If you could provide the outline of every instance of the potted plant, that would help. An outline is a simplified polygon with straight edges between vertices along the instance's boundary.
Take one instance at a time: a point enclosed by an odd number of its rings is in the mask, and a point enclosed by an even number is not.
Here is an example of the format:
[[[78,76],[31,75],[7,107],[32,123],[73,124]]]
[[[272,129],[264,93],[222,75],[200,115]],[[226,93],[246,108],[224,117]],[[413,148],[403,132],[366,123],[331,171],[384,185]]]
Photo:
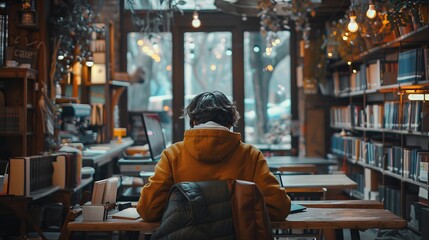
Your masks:
[[[396,26],[400,27],[399,28],[401,36],[413,30],[417,30],[423,23],[425,18],[427,22],[427,6],[425,6],[426,1],[418,0],[410,0],[406,1],[400,0],[388,0],[387,12],[388,16],[387,15],[388,20],[392,23],[392,27]]]

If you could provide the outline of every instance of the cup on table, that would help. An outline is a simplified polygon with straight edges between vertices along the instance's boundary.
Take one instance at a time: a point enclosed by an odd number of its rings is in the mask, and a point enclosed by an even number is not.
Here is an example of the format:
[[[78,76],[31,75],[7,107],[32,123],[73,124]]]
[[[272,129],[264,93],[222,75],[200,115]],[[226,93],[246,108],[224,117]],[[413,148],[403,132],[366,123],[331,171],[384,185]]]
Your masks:
[[[17,67],[18,66],[18,62],[14,60],[6,60],[6,66],[9,67]]]

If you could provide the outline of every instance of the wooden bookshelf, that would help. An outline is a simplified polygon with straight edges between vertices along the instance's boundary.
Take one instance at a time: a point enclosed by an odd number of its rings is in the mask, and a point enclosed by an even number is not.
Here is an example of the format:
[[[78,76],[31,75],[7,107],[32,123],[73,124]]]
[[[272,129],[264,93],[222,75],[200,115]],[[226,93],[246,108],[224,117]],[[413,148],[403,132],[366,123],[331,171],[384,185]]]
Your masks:
[[[4,102],[0,107],[0,120],[1,124],[0,131],[0,142],[2,143],[0,149],[10,152],[8,157],[21,156],[28,156],[35,153],[35,137],[33,128],[37,128],[35,118],[38,107],[36,102],[37,80],[37,70],[19,68],[0,68],[0,89],[4,96]]]
[[[101,75],[92,74],[84,77],[86,80],[86,85],[82,86],[82,91],[81,102],[88,104],[103,104],[103,124],[94,124],[91,126],[98,129],[98,133],[101,137],[101,142],[106,143],[113,139],[113,131],[116,126],[126,128],[127,126],[128,88],[130,85],[127,73],[116,72],[114,66],[114,34],[113,25],[110,21],[105,23],[98,23],[99,28],[104,29],[105,33],[100,35],[101,38],[96,37],[91,41],[95,41],[97,45],[101,45],[102,47],[93,49],[94,63],[90,72],[92,73],[97,70],[93,68],[97,67],[96,66],[104,68]],[[119,122],[115,122],[114,116],[116,106],[118,109],[118,118]],[[101,95],[96,98],[92,96],[95,94]]]
[[[410,213],[413,203],[419,201],[418,189],[428,190],[428,183],[417,178],[409,170],[419,171],[416,160],[418,156],[414,149],[429,151],[429,121],[421,116],[429,113],[429,108],[423,103],[410,102],[407,98],[407,90],[411,90],[429,93],[429,71],[425,70],[421,79],[408,82],[383,84],[382,79],[375,88],[368,89],[364,87],[353,91],[351,90],[355,84],[351,83],[343,85],[344,89],[335,89],[336,98],[344,100],[342,104],[332,105],[330,127],[333,133],[331,140],[331,152],[338,156],[341,161],[345,160],[347,175],[359,183],[359,178],[364,177],[364,187],[360,187],[348,193],[352,198],[361,199],[369,199],[373,197],[382,202],[386,208],[405,219],[410,220]],[[344,61],[333,62],[330,66],[333,72],[341,71],[343,81],[348,77],[343,75],[349,70],[350,80],[354,69],[363,69],[375,60],[384,58],[387,54],[398,53],[412,49],[424,48],[428,46],[429,32],[429,25],[425,26],[419,29],[392,41],[368,50],[353,58],[351,67]],[[366,121],[356,122],[361,117],[374,120],[378,118],[378,124],[372,125]],[[397,159],[390,159],[393,146],[397,147],[398,154]],[[398,161],[395,170],[391,169],[390,161]],[[394,110],[387,110],[390,104],[395,105]],[[424,67],[428,70],[427,61],[423,61]],[[411,106],[415,106],[415,112],[410,111]],[[416,116],[411,122],[411,112]],[[374,177],[366,179],[365,173]],[[380,105],[375,110],[370,106]],[[374,144],[378,145],[378,148],[371,149]],[[416,127],[410,127],[412,123],[417,124]],[[368,190],[368,184],[373,187]],[[426,52],[423,59],[427,59]],[[375,156],[379,159],[370,159]],[[377,113],[372,111],[382,111]],[[364,68],[360,67],[364,64]]]

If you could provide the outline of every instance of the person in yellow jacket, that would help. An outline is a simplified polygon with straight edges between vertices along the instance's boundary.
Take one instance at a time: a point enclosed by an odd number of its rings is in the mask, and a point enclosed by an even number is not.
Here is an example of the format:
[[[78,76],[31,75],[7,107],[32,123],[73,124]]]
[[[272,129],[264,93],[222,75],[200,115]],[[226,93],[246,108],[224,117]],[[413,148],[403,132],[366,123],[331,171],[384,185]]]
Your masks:
[[[163,151],[161,158],[156,166],[154,175],[149,178],[149,183],[142,188],[137,206],[137,210],[143,220],[151,222],[160,221],[167,201],[170,189],[175,183],[184,182],[192,182],[212,180],[237,179],[254,182],[262,193],[268,210],[271,221],[284,220],[290,212],[291,200],[270,171],[266,160],[260,150],[252,145],[243,143],[240,134],[229,130],[236,125],[240,116],[234,103],[230,102],[222,92],[215,91],[201,93],[193,98],[190,103],[184,110],[183,116],[188,116],[191,129],[185,131],[183,141],[173,144]]]

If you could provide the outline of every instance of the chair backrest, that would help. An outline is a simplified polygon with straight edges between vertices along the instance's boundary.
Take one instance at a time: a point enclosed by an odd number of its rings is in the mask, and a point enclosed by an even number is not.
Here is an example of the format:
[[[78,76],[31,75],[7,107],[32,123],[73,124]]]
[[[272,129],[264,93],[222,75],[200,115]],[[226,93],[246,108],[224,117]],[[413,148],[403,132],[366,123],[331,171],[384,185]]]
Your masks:
[[[273,239],[271,223],[262,193],[260,192],[255,183],[241,180],[236,180],[232,182],[231,190],[234,227],[236,239],[241,239],[245,240],[250,239]]]
[[[270,219],[265,204],[263,197],[259,190],[254,183],[245,181],[235,180],[212,180],[214,181],[196,182],[185,182],[175,184],[170,191],[169,197],[159,229],[153,234],[151,239],[155,239],[174,238],[179,235],[183,239],[211,239],[216,238],[229,239],[258,240],[273,239]]]
[[[316,174],[318,169],[317,170],[317,166],[313,164],[293,164],[295,165],[285,166],[279,167],[278,170],[280,172],[283,174],[297,173],[302,174]]]

